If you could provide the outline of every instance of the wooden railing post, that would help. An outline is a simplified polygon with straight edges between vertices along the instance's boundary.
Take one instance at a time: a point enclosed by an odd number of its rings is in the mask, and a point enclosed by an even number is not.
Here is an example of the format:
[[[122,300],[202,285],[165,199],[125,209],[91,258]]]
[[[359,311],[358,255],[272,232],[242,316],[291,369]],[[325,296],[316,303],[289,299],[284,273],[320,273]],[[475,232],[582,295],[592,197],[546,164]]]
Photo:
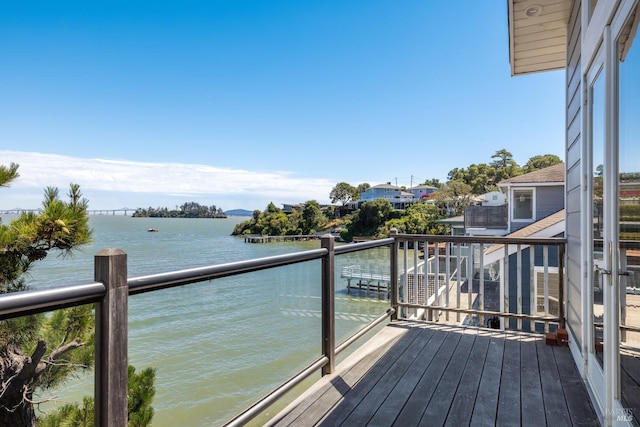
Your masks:
[[[328,358],[328,362],[322,369],[323,376],[334,372],[335,368],[335,301],[334,297],[335,289],[335,254],[334,250],[335,242],[333,236],[327,234],[321,237],[321,247],[328,250],[328,254],[323,257],[322,262],[322,353]]]
[[[120,249],[106,249],[99,252],[95,257],[95,269],[94,273],[95,281],[103,283],[107,289],[102,301],[96,304],[95,359],[95,412],[94,417],[96,426],[125,427],[127,423],[128,361],[128,296],[127,273],[127,254]]]
[[[398,247],[399,247],[397,238],[398,230],[394,228],[390,230],[390,237],[395,238],[390,250],[390,304],[394,312],[391,316],[390,320],[393,321],[398,319],[398,300],[399,290],[398,253]]]
[[[559,310],[558,314],[559,320],[559,328],[564,329],[565,327],[565,300],[564,285],[565,281],[564,279],[565,257],[565,244],[559,244],[558,247],[558,275],[559,281],[558,286],[559,298],[558,296],[559,304]]]

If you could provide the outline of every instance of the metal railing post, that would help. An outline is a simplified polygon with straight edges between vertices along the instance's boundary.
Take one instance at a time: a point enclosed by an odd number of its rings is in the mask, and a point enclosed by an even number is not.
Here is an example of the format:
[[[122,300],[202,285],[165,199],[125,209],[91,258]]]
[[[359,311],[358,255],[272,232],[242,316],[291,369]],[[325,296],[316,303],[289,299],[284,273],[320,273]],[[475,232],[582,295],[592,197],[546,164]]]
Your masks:
[[[106,291],[104,298],[101,302],[96,303],[95,348],[95,411],[94,418],[96,426],[127,427],[128,362],[127,356],[128,350],[128,295],[127,272],[127,254],[119,249],[104,249],[95,255],[95,267],[94,274],[95,280],[104,284]]]
[[[399,283],[398,264],[398,246],[399,248],[397,237],[398,232],[395,228],[390,230],[390,237],[394,238],[394,241],[390,248],[390,301],[391,307],[394,311],[391,317],[391,321],[397,320],[398,316],[398,299],[399,291],[398,287]]]
[[[334,373],[336,356],[335,351],[335,301],[334,297],[335,283],[335,250],[334,252],[335,242],[333,236],[324,234],[321,238],[321,247],[329,252],[322,258],[322,354],[328,358],[327,364],[322,367],[322,376]]]

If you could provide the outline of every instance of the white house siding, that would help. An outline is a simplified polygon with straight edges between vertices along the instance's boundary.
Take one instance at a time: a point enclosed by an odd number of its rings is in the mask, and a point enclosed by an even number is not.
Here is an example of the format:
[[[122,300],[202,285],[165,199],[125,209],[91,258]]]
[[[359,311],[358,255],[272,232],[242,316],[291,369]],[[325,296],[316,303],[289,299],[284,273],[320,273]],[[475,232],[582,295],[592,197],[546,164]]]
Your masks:
[[[577,347],[581,349],[583,340],[582,331],[581,263],[581,238],[580,234],[581,196],[581,162],[583,146],[582,141],[582,122],[581,118],[582,88],[580,62],[581,56],[580,45],[581,1],[574,1],[567,33],[568,46],[567,53],[566,82],[566,121],[567,125],[566,136],[566,180],[565,184],[566,198],[566,218],[567,258],[566,311],[567,325],[577,342]]]

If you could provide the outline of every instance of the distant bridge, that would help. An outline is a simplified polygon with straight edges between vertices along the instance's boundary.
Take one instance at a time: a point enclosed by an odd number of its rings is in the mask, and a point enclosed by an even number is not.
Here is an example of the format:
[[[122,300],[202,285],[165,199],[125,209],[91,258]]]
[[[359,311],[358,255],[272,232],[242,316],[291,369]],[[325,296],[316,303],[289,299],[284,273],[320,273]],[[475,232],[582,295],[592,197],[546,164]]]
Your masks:
[[[112,215],[121,214],[127,216],[128,212],[132,212],[132,213],[136,211],[136,208],[132,208],[124,207],[125,208],[113,209],[91,210],[87,210],[88,215]]]

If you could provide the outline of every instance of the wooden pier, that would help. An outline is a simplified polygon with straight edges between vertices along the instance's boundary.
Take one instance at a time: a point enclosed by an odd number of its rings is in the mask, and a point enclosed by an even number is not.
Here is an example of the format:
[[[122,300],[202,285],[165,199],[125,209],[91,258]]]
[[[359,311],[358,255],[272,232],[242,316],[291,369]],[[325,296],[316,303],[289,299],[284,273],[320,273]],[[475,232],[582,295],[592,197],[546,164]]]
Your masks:
[[[341,278],[347,279],[347,293],[349,294],[352,289],[370,291],[383,292],[388,294],[390,290],[391,275],[378,270],[372,270],[364,269],[359,265],[343,266],[341,272]],[[357,280],[356,284],[351,282]]]

